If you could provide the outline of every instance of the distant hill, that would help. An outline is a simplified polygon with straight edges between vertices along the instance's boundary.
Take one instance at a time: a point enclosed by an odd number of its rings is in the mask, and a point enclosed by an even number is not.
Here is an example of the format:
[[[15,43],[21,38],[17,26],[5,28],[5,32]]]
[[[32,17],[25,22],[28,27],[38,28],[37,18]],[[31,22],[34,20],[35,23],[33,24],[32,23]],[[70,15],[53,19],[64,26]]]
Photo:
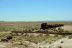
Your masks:
[[[47,22],[49,24],[62,24],[69,25],[67,24],[72,25],[72,21],[0,21],[0,23],[8,23],[6,24],[10,23],[11,24],[12,23],[13,24],[17,23],[15,24],[20,23],[18,24],[22,23],[20,24],[27,23],[35,23],[33,24],[38,23],[42,23]]]

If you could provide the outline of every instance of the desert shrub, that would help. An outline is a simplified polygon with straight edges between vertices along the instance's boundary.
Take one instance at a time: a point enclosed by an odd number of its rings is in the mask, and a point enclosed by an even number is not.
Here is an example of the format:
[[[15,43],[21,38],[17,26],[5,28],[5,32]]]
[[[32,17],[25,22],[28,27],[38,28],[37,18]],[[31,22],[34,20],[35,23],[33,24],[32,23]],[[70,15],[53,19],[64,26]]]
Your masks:
[[[1,39],[1,42],[8,42],[8,40],[6,39]]]
[[[63,32],[70,33],[68,32],[71,32],[67,30]]]
[[[60,28],[57,29],[63,31],[65,30],[61,28]]]

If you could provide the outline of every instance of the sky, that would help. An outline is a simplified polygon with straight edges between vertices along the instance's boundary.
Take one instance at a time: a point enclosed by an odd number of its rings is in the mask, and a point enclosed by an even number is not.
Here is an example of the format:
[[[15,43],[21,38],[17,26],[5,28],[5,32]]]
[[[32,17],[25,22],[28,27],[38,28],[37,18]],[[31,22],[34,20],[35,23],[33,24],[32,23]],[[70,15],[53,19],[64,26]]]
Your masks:
[[[0,21],[72,21],[72,0],[0,0]]]

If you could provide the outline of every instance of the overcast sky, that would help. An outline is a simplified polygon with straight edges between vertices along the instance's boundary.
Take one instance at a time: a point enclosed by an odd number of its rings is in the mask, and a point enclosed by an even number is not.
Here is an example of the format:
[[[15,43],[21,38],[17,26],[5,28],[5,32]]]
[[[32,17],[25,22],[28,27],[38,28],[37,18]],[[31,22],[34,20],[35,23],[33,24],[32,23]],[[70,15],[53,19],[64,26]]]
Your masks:
[[[72,21],[72,0],[0,0],[0,21]]]

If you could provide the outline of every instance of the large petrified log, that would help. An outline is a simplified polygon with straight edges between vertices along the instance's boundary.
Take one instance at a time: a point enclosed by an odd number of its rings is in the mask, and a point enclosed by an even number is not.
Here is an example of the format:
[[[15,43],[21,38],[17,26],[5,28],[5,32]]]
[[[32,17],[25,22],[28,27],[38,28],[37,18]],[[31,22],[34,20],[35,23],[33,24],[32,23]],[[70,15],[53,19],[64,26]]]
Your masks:
[[[44,29],[55,28],[64,26],[64,24],[52,24],[42,23],[41,25],[41,29],[46,30]]]

